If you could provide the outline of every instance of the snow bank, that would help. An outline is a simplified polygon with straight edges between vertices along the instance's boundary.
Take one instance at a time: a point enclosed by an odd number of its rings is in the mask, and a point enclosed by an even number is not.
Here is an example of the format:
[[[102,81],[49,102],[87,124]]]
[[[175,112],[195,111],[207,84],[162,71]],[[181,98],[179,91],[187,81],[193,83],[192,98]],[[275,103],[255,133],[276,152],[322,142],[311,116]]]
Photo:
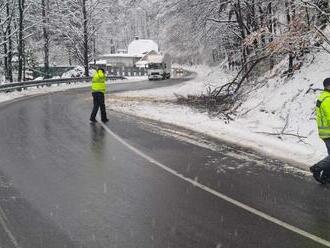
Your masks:
[[[196,77],[193,77],[193,79],[184,83],[178,85],[167,87],[162,87],[160,91],[160,89],[153,89],[141,91],[129,91],[121,94],[121,96],[134,97],[139,97],[150,96],[158,99],[171,100],[175,100],[177,95],[187,96],[188,95],[197,95],[202,93],[206,93],[208,87],[214,87],[230,82],[234,75],[229,73],[225,73],[218,68],[212,68],[205,66],[195,66],[193,67],[184,67],[184,69],[190,71],[194,71],[198,73]],[[172,67],[176,67],[175,65]]]
[[[84,67],[80,66],[78,66],[73,69],[68,71],[61,75],[63,76],[60,77],[65,78],[69,78],[80,77],[84,77],[85,70]],[[90,75],[92,75],[96,72],[95,71],[94,69],[90,69],[89,72]]]
[[[75,84],[63,84],[59,86],[57,85],[53,85],[49,87],[38,87],[40,88],[34,87],[28,88],[27,90],[17,91],[12,92],[8,93],[4,93],[0,92],[0,102],[3,102],[23,97],[35,95],[40,95],[53,92],[60,91],[77,88],[88,87],[88,83],[79,83]]]
[[[23,97],[35,95],[40,95],[48,93],[63,91],[71,89],[79,88],[90,87],[90,83],[75,83],[73,84],[67,84],[55,85],[40,87],[39,88],[35,87],[28,88],[27,90],[17,91],[6,93],[0,92],[0,103],[3,102],[12,100]],[[123,83],[132,83],[141,81],[147,79],[147,77],[130,77],[126,80],[122,80],[108,81],[107,84],[108,85]]]
[[[319,53],[313,63],[306,63],[298,73],[291,79],[281,78],[279,71],[283,70],[286,65],[281,64],[257,83],[258,87],[245,96],[245,101],[238,111],[238,116],[236,120],[228,124],[217,118],[212,118],[206,113],[200,113],[189,107],[172,104],[176,94],[183,95],[205,93],[208,86],[216,87],[231,81],[233,75],[216,68],[211,68],[203,66],[188,69],[198,72],[197,78],[182,84],[166,88],[118,94],[108,100],[112,109],[185,127],[218,138],[260,151],[266,154],[294,162],[300,167],[305,169],[327,155],[325,146],[318,136],[314,116],[315,100],[318,94],[312,91],[307,93],[311,86],[315,88],[322,88],[323,79],[330,76],[330,72],[328,68],[330,61],[330,56],[326,53]]]
[[[267,83],[262,87],[252,92],[246,96],[246,100],[240,109],[239,117],[236,122],[247,127],[252,132],[257,132],[268,133],[267,139],[274,139],[269,136],[278,133],[283,133],[286,135],[276,136],[282,138],[281,143],[289,145],[288,149],[285,155],[289,158],[294,157],[291,150],[297,150],[302,154],[294,159],[309,165],[316,162],[326,155],[326,150],[323,142],[319,139],[314,114],[316,98],[320,92],[310,91],[310,88],[323,88],[322,83],[326,77],[330,77],[330,72],[327,68],[330,62],[330,56],[327,54],[319,54],[313,64],[306,65],[289,80],[283,79],[278,76],[271,78],[265,78],[263,83]]]
[[[5,83],[5,77],[0,71],[0,85],[4,83]]]

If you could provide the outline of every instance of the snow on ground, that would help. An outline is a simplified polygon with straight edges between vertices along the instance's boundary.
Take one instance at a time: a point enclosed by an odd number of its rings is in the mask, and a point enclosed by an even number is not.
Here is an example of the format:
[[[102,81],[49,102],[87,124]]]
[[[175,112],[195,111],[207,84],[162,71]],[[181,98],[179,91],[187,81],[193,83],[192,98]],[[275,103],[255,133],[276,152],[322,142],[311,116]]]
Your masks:
[[[78,88],[90,87],[91,83],[89,82],[87,83],[74,83],[70,84],[52,85],[50,87],[46,86],[37,88],[38,87],[33,87],[29,88],[26,90],[10,92],[11,93],[6,93],[0,92],[0,102],[3,102],[12,100],[23,97],[35,95],[40,95],[54,92],[63,91],[71,89]],[[143,80],[147,80],[147,77],[128,77],[127,79],[123,80],[107,81],[107,85],[123,83],[132,83],[137,82]]]
[[[0,71],[0,85],[4,83],[5,81],[5,77]]]
[[[84,77],[85,70],[84,67],[80,66],[76,66],[75,68],[64,73],[63,73],[61,77],[64,78],[80,77]],[[95,71],[94,69],[90,69],[89,72],[90,75],[92,75],[96,72]]]
[[[176,98],[175,94],[185,96],[189,94],[191,95],[205,93],[209,86],[213,87],[220,84],[228,83],[233,76],[225,73],[219,69],[211,68],[207,66],[195,66],[193,67],[186,67],[185,69],[190,71],[194,71],[198,72],[197,76],[191,75],[192,80],[190,80],[182,84],[177,85],[163,88],[159,89],[153,89],[141,91],[135,91],[125,92],[121,94],[121,96],[134,97],[148,97],[148,96],[156,98],[159,100],[163,99],[166,100],[175,100]]]
[[[114,95],[107,100],[111,109],[168,123],[177,125],[246,147],[249,147],[275,157],[291,161],[300,167],[305,169],[327,155],[324,144],[318,137],[314,116],[315,101],[319,92],[307,92],[312,83],[314,88],[322,88],[323,79],[330,76],[328,68],[330,61],[329,54],[319,53],[313,62],[305,63],[301,70],[295,74],[292,79],[281,78],[279,71],[283,69],[284,64],[281,64],[259,81],[259,88],[246,95],[244,104],[239,108],[237,119],[227,124],[221,119],[211,117],[206,113],[202,113],[192,108],[175,104],[175,95],[199,94],[206,91],[208,85],[218,86],[228,82],[234,75],[223,71],[218,68],[211,68],[204,66],[200,66],[192,68],[186,68],[197,72],[198,76],[190,81],[171,87],[134,92],[127,92]],[[282,132],[282,135],[274,135]]]

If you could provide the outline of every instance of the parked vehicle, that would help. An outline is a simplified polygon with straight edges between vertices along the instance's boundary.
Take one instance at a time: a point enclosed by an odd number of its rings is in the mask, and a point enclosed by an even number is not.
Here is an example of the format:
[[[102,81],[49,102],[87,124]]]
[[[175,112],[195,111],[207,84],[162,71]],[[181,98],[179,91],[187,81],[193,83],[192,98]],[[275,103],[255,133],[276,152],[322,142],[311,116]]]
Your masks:
[[[175,71],[177,74],[183,74],[184,72],[183,68],[176,68]]]
[[[147,67],[148,73],[148,79],[150,80],[154,80],[158,79],[163,80],[172,78],[171,77],[171,59],[169,55],[165,54],[166,55],[158,54],[156,55],[150,55],[148,58],[148,63]]]

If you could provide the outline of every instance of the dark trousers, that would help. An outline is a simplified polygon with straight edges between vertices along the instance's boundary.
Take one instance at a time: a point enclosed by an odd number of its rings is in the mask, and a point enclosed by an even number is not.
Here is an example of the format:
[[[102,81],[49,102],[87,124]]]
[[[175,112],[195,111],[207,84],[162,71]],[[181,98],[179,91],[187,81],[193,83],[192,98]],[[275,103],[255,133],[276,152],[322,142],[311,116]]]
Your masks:
[[[94,92],[92,93],[93,99],[93,104],[94,104],[90,119],[91,120],[95,120],[96,116],[100,107],[101,110],[101,119],[102,121],[106,121],[107,119],[106,109],[105,107],[104,94],[101,92]]]
[[[327,148],[328,154],[328,156],[313,166],[316,170],[320,172],[323,171],[324,174],[330,177],[330,139],[328,139],[324,140],[324,141]]]

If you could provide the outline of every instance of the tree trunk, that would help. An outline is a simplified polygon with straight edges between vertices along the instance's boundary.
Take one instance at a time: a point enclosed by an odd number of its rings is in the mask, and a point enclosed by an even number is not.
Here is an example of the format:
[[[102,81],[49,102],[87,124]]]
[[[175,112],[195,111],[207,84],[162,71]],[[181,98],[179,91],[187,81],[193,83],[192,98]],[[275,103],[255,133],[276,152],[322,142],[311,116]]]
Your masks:
[[[239,25],[242,38],[243,39],[245,39],[246,35],[245,34],[245,29],[243,19],[242,13],[240,0],[238,0],[236,6],[236,16],[238,24]]]
[[[19,19],[18,42],[18,81],[21,82],[23,77],[23,65],[24,47],[23,35],[24,25],[24,16],[25,0],[18,0]]]
[[[89,64],[88,53],[89,55],[88,46],[88,23],[86,5],[86,0],[82,0],[82,4],[83,20],[84,18],[83,23],[84,41],[84,58],[85,76],[88,77],[89,77],[89,67],[88,62]]]
[[[70,50],[67,50],[68,60],[70,67],[72,65],[72,61],[71,52]]]
[[[27,63],[26,59],[27,57],[25,53],[25,42],[23,42],[23,49],[24,53],[23,51],[22,62],[23,62],[22,65],[22,75],[23,81],[26,81],[26,61]]]
[[[244,23],[242,14],[241,5],[241,1],[239,0],[237,0],[237,4],[235,4],[235,12],[237,20],[237,22],[239,26],[241,34],[242,39],[240,40],[241,46],[242,64],[245,65],[247,60],[246,61],[247,54],[248,56],[248,52],[247,50],[244,46],[243,42],[246,36],[245,31]],[[245,67],[244,69],[246,72],[247,68],[247,67]]]
[[[288,0],[286,0],[285,3],[286,13],[287,23],[290,24],[291,22],[290,7]]]
[[[3,40],[2,38],[1,42],[3,42],[4,61],[4,65],[5,79],[8,80],[8,53],[7,42],[7,38],[8,32],[6,28],[2,33]],[[1,17],[0,19],[0,23],[2,21]]]
[[[267,13],[269,16],[267,21],[268,23],[268,28],[270,33],[275,34],[274,31],[274,27],[273,20],[274,22],[273,16],[273,12],[272,3],[270,2],[267,7]],[[273,37],[270,37],[269,42],[272,42],[273,41]]]
[[[290,3],[291,10],[292,14],[292,17],[295,18],[296,14],[296,8],[294,0],[291,0]]]
[[[306,15],[308,29],[310,32],[311,29],[310,16],[308,8],[309,7],[305,7]]]
[[[44,48],[44,68],[45,78],[49,78],[50,77],[49,72],[49,41],[50,43],[49,34],[49,0],[42,0],[41,2],[42,6],[42,10],[43,26],[43,30]]]
[[[7,22],[5,30],[3,32],[3,45],[4,57],[4,61],[5,77],[7,81],[11,82],[13,81],[12,70],[12,41],[11,32],[12,18],[12,14],[10,11],[10,5],[9,0],[7,0],[5,7],[6,9],[6,22]]]
[[[268,24],[269,32],[273,34],[275,37],[276,33],[276,25],[274,17],[273,8],[272,2],[270,2],[267,7],[267,12],[269,16],[268,21],[267,19]],[[275,62],[273,56],[270,56],[269,61],[270,70],[272,70],[274,68]],[[270,36],[269,40],[267,41],[270,43],[274,41],[273,36]]]
[[[12,19],[12,15],[10,12],[10,5],[9,0],[7,0],[6,9],[6,13],[8,20],[7,32],[8,36],[7,40],[8,44],[7,63],[7,80],[11,82],[13,82],[13,75],[12,68],[13,68],[12,64],[12,60],[13,54],[12,56],[13,50],[12,52],[13,47],[12,43],[12,39],[11,35],[12,35],[11,31]]]
[[[288,77],[292,77],[293,75],[293,69],[294,57],[292,53],[290,53],[289,56],[289,64],[288,73]]]
[[[96,41],[95,32],[95,28],[93,25],[93,35],[94,33],[93,37],[93,41],[92,39],[93,45],[93,55],[94,67],[96,64],[96,52],[97,54],[96,47]]]
[[[288,0],[286,0],[285,3],[286,10],[287,22],[287,23],[290,28],[291,19],[292,21],[291,12],[292,2],[289,3]],[[292,52],[291,51],[289,55],[288,68],[288,77],[291,77],[293,75],[293,71],[294,57]],[[292,46],[292,44],[289,44],[289,46]]]

